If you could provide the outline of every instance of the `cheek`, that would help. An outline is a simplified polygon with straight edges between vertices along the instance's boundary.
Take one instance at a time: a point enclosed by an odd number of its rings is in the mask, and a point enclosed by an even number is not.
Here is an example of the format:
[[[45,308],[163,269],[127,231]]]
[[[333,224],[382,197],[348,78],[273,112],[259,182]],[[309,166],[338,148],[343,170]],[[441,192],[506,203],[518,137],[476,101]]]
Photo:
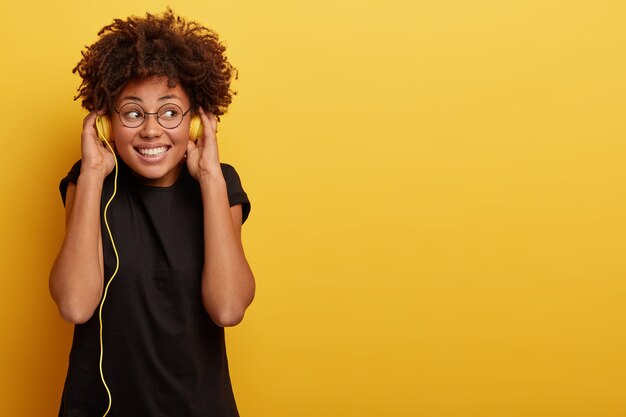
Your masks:
[[[112,128],[112,135],[111,144],[117,156],[125,160],[127,156],[132,154],[133,149],[130,145],[132,141],[132,136],[128,134],[128,129],[116,129],[114,125]]]
[[[182,143],[186,144],[188,142],[189,138],[189,127],[187,123],[186,125],[180,128],[180,130],[176,129],[178,130],[173,138],[177,143]]]
[[[127,130],[122,126],[114,121],[112,123],[111,129],[112,139],[113,141],[122,142],[124,141],[126,136],[127,136]]]

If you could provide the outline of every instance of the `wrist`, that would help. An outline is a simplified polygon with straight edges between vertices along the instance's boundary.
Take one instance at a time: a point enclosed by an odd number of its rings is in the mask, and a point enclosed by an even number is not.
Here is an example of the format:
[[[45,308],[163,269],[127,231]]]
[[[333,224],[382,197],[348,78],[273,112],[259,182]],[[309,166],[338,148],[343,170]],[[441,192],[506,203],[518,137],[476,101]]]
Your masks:
[[[101,169],[94,167],[83,166],[81,168],[78,180],[84,183],[97,183],[102,184],[107,174]]]
[[[222,184],[225,186],[225,180],[222,173],[221,168],[214,170],[210,170],[199,172],[198,171],[197,180],[202,188],[207,187],[213,187],[218,186]]]

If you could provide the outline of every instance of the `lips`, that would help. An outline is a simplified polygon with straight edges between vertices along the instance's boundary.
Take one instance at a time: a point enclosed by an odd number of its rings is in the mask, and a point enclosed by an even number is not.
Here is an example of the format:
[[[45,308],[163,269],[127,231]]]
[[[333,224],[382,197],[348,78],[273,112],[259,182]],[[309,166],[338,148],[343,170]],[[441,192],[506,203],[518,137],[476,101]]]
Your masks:
[[[158,146],[160,147],[142,148],[138,148],[140,147],[135,148],[136,151],[143,156],[147,158],[157,158],[165,154],[170,148],[171,147],[165,146]]]

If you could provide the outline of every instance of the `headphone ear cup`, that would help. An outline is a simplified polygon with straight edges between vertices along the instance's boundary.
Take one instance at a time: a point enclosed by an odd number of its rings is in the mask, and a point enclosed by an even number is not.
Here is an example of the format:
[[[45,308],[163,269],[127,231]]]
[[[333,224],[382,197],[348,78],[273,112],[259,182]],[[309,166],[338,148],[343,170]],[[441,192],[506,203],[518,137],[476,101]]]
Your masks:
[[[96,128],[99,138],[104,141],[109,141],[111,137],[111,123],[109,117],[105,115],[101,115],[96,118]]]
[[[199,139],[202,134],[202,122],[200,116],[195,116],[191,119],[190,126],[190,139],[195,142]]]

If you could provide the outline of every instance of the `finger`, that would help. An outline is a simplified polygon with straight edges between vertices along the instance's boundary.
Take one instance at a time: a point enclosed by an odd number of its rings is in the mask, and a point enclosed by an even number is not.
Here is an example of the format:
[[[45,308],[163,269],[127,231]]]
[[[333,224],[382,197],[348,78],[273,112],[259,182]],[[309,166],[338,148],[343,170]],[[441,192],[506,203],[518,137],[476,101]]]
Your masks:
[[[97,133],[95,119],[96,121],[97,113],[95,112],[90,112],[83,120],[83,125],[82,129],[81,138],[83,142],[87,141],[90,142],[94,141],[97,142],[99,141]]]
[[[188,155],[197,147],[195,142],[191,140],[189,140],[187,144],[187,155]]]
[[[209,129],[205,129],[216,135],[215,134],[217,130],[217,120],[216,116],[211,113],[207,113],[201,108],[200,107],[199,112],[200,116],[205,127],[210,127]]]
[[[96,111],[92,111],[85,116],[83,120],[83,129],[88,126],[92,126],[93,124],[95,127],[95,120],[97,116],[97,112]]]
[[[219,165],[219,155],[216,135],[217,119],[213,114],[205,112],[201,107],[199,110],[199,114],[202,120],[204,128],[202,138],[197,142],[198,150],[198,157],[204,161],[210,166],[214,167]]]

